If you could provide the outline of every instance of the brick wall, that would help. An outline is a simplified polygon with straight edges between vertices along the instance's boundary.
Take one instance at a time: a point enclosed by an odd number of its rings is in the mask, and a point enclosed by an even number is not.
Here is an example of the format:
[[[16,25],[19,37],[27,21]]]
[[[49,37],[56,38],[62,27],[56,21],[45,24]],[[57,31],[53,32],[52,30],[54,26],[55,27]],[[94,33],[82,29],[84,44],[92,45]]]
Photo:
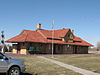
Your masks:
[[[67,46],[69,45],[54,44],[54,53],[57,54],[71,54],[75,53],[75,50],[77,50],[77,53],[80,54],[87,54],[88,52],[88,47],[86,46],[77,46],[71,45]],[[39,47],[40,49],[41,50],[37,53],[47,54],[51,54],[52,52],[52,44],[38,43],[30,43],[26,42],[28,43],[20,43],[20,49],[21,47],[20,54],[28,54],[28,52],[27,48],[32,47]],[[14,44],[13,47],[13,53],[17,53],[17,45]],[[78,48],[75,48],[76,47]]]

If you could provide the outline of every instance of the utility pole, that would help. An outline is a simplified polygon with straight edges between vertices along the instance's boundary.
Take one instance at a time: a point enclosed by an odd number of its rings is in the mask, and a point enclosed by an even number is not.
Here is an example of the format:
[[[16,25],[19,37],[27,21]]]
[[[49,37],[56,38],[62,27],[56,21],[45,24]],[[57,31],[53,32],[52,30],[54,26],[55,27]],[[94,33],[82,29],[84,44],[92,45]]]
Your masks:
[[[4,43],[5,45],[4,39],[5,39],[4,35],[4,31],[1,31],[1,39],[2,49],[2,53],[5,53],[4,48]]]
[[[52,26],[52,59],[54,56],[53,57],[54,52],[54,21],[53,19]]]

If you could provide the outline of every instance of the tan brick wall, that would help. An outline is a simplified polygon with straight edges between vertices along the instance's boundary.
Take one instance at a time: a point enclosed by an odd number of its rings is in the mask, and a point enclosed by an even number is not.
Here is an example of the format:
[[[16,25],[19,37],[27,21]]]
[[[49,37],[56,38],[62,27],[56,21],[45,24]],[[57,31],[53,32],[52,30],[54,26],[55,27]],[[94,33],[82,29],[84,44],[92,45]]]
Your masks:
[[[18,50],[14,49],[11,51],[16,54],[18,52],[16,51]]]
[[[12,52],[16,54],[17,53],[16,44],[13,44],[13,47]]]
[[[27,50],[25,49],[21,49],[20,54],[25,54],[26,55],[27,54]]]

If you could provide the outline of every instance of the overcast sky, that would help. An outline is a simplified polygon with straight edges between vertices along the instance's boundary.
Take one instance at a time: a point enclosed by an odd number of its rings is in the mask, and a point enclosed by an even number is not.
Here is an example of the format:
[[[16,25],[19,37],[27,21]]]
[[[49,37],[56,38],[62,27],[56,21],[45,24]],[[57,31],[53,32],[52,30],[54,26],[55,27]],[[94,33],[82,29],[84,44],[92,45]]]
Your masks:
[[[32,30],[36,30],[37,23],[41,23],[43,29],[52,29],[52,20],[56,21],[55,22],[54,25],[54,29],[69,28],[73,29],[76,36],[78,36],[85,40],[94,45],[96,45],[96,42],[100,41],[100,0],[0,0],[0,31],[4,30],[5,32],[6,40],[15,36],[19,34],[23,29]]]

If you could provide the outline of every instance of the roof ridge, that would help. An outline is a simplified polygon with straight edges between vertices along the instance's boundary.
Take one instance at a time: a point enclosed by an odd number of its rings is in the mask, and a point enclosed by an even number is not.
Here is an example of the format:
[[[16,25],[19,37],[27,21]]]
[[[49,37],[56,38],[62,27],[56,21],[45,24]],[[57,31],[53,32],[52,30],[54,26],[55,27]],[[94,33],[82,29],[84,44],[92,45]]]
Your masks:
[[[45,38],[47,38],[40,30],[36,31],[42,36]]]
[[[25,31],[33,31],[31,30],[22,30]]]
[[[27,40],[28,34],[27,32],[26,35],[25,42]]]
[[[65,30],[69,30],[70,28],[65,29],[61,28],[63,29],[57,29],[53,31]],[[42,29],[45,31],[51,31],[53,30],[48,30]],[[41,29],[41,31],[42,31],[42,30]]]

